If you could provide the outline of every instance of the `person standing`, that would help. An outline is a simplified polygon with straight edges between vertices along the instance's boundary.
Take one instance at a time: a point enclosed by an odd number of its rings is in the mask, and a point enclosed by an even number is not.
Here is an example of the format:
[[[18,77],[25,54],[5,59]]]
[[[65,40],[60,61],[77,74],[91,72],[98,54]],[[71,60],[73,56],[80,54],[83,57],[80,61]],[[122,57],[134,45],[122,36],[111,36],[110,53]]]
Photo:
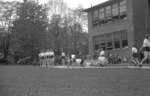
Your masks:
[[[61,55],[61,64],[64,65],[65,65],[66,61],[66,57],[65,52],[62,52]]]
[[[145,61],[149,59],[150,55],[150,35],[148,36],[146,36],[145,40],[144,38],[143,47],[142,45],[144,53],[144,57],[141,61],[139,66],[142,67],[142,65]]]
[[[131,50],[132,56],[132,62],[136,65],[140,64],[139,63],[139,56],[137,48],[136,49],[135,45],[133,45]]]
[[[102,47],[99,55],[100,56],[104,56],[105,58],[105,52],[103,48]]]
[[[52,65],[54,65],[54,53],[53,49],[50,49],[49,52],[49,63],[50,67]]]
[[[102,48],[99,55],[98,59],[99,65],[103,67],[104,65],[108,64],[108,60],[106,59],[105,52],[103,49],[104,48]]]
[[[76,57],[76,55],[75,54],[71,54],[71,65],[75,63]]]

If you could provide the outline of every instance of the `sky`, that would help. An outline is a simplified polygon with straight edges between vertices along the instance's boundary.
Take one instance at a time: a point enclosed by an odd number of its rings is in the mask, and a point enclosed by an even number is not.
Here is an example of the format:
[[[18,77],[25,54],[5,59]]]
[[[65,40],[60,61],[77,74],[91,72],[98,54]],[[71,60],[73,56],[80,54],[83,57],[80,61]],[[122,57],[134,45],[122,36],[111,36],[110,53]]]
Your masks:
[[[79,6],[80,4],[83,8],[87,8],[91,7],[91,4],[93,6],[106,1],[108,0],[62,0],[67,3],[70,8],[75,8]],[[45,3],[49,0],[39,0],[40,3]],[[0,0],[1,1],[15,1],[13,0]],[[14,0],[17,1],[24,1],[22,0]]]

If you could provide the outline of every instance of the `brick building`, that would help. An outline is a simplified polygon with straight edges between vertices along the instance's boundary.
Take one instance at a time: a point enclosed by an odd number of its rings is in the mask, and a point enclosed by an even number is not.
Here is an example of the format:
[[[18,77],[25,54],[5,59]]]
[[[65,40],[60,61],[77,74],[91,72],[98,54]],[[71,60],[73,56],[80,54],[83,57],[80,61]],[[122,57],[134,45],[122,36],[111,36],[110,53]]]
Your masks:
[[[85,10],[88,14],[88,21],[89,41],[89,53],[94,56],[94,52],[99,49],[102,48],[106,50],[106,52],[111,53],[115,55],[126,56],[130,56],[130,49],[132,45],[136,45],[139,49],[142,46],[143,40],[145,36],[145,35],[150,33],[150,29],[148,25],[150,25],[150,6],[150,0],[110,0],[103,3],[92,7]]]

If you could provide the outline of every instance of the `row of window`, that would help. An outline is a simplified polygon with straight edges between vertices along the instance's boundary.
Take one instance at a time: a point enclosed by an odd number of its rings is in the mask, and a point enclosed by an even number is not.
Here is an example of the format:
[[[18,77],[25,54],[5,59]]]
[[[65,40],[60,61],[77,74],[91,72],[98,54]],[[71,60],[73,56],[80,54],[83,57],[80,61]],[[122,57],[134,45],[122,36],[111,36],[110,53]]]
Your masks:
[[[115,49],[124,48],[128,47],[127,32],[126,30],[122,30],[124,31],[115,32],[103,35],[101,35],[97,37],[94,38],[94,49],[97,50],[103,48],[105,50],[110,50]]]
[[[113,5],[109,5],[103,8],[97,9],[93,11],[93,24],[95,25],[99,23],[106,23],[113,20],[118,19],[125,19],[126,17],[127,6],[126,5],[126,0],[123,0],[117,3],[111,4]]]

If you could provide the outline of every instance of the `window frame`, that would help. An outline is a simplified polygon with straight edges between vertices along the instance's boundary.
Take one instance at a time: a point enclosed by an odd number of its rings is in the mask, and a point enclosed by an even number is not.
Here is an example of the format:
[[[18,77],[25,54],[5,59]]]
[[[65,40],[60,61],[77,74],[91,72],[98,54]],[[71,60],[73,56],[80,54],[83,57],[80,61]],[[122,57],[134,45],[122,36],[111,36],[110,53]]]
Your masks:
[[[111,5],[109,5],[105,7],[105,13],[106,19],[108,19],[112,17],[112,9]]]
[[[126,0],[122,0],[119,4],[119,9],[120,19],[126,19],[127,15],[127,6],[126,2],[127,4]]]
[[[121,47],[124,48],[128,47],[129,46],[128,43],[128,35],[127,30],[123,30],[122,32],[121,30]],[[126,44],[124,46],[124,42],[125,40]]]
[[[114,3],[113,5],[112,3],[112,16],[119,16],[119,4],[118,3]]]

